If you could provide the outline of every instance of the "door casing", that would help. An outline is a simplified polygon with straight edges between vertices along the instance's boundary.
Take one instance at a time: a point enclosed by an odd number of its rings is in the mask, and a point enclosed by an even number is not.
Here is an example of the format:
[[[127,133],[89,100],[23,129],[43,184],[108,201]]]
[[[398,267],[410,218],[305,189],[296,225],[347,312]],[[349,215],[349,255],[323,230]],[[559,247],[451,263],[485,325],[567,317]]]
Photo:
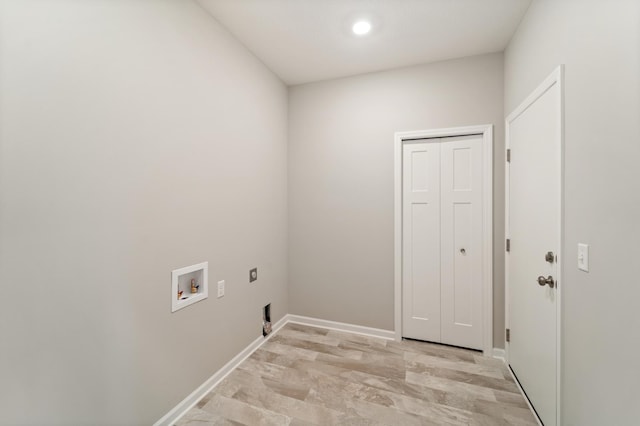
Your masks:
[[[394,236],[394,315],[395,339],[399,342],[402,338],[402,156],[404,142],[414,141],[418,139],[434,139],[446,137],[476,135],[481,134],[483,143],[483,257],[483,281],[483,355],[493,357],[493,207],[493,125],[479,125],[472,126],[403,132],[396,132],[394,136],[394,182],[395,202],[394,222],[395,227]]]
[[[560,157],[560,167],[559,194],[560,218],[558,239],[559,255],[557,259],[557,267],[558,285],[556,289],[556,424],[561,426],[561,376],[562,360],[561,356],[562,306],[562,292],[565,284],[563,262],[565,254],[564,235],[564,217],[565,213],[564,196],[564,125],[564,65],[560,65],[505,119],[505,141],[506,149],[510,149],[510,126],[514,121],[553,86],[555,85],[559,88],[557,101],[561,112],[558,138],[560,145],[559,153]],[[509,308],[509,290],[510,286],[509,277],[509,259],[505,258],[505,327],[510,329]],[[509,211],[510,207],[508,165],[507,163],[505,183],[505,238],[509,238],[510,234],[509,225]],[[509,343],[505,341],[505,353],[507,364],[509,363]],[[535,412],[525,395],[525,399],[534,414]],[[520,390],[525,394],[518,381],[514,379]]]

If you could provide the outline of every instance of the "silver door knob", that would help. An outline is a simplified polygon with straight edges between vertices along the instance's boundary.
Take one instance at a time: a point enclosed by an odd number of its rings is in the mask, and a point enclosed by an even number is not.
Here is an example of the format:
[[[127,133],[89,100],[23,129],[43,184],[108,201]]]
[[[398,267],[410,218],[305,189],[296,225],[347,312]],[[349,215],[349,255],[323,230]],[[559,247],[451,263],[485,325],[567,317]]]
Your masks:
[[[549,285],[550,288],[554,288],[555,284],[555,282],[552,276],[548,276],[546,279],[544,276],[539,276],[537,280],[537,281],[540,286]]]

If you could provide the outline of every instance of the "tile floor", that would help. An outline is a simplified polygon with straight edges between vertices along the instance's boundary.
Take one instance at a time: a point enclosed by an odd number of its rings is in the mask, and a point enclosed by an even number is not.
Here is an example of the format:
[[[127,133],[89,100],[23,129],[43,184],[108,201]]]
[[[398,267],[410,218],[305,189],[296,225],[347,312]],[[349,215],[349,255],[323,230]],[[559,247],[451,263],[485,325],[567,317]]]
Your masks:
[[[484,357],[478,352],[434,344],[412,341],[398,342],[289,323],[235,370],[181,419],[176,425],[444,425],[537,425],[536,421],[503,363],[497,360]]]

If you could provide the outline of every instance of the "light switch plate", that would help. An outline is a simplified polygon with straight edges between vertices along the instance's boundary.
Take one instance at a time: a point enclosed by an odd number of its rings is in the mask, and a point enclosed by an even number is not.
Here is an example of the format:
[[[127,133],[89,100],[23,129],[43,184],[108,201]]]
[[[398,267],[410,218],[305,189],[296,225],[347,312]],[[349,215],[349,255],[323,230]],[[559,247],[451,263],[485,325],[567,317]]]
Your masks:
[[[223,280],[218,282],[217,294],[217,298],[220,298],[224,296],[225,294],[225,281]]]
[[[589,273],[589,245],[580,243],[578,245],[578,269]]]

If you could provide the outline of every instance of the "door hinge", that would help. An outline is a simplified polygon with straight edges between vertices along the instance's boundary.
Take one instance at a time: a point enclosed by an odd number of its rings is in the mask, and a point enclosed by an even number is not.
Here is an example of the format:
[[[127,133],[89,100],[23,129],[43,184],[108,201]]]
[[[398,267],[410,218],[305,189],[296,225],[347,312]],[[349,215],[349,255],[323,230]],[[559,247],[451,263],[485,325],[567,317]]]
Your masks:
[[[506,161],[509,162],[511,161],[511,151],[512,150],[508,149],[506,151]]]
[[[510,329],[507,328],[506,330],[506,334],[505,339],[506,337],[506,342],[510,342]]]
[[[510,239],[506,239],[506,252],[510,252]]]

